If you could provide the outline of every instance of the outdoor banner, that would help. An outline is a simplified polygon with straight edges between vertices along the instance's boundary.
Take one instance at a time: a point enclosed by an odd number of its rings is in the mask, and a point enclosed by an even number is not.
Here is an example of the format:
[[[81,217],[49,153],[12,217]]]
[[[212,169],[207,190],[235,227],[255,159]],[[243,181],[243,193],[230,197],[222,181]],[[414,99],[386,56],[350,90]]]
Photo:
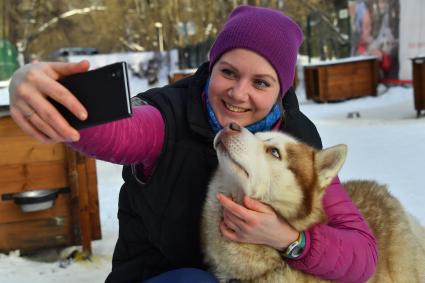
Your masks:
[[[356,0],[349,2],[349,11],[351,22],[352,33],[351,56],[364,55],[370,55],[378,57],[380,69],[380,79],[397,79],[399,71],[399,11],[400,9],[399,2],[406,2],[397,0]],[[416,0],[419,2],[425,0]]]
[[[403,80],[412,80],[412,65],[411,58],[425,56],[425,0],[404,0],[400,2],[401,6],[400,17],[400,49],[399,53],[400,63],[400,67],[399,78]]]

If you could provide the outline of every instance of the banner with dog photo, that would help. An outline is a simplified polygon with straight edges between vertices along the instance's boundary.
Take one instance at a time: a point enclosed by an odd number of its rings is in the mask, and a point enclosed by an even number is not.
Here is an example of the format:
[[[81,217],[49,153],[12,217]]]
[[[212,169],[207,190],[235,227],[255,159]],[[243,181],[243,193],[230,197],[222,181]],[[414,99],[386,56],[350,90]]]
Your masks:
[[[368,55],[377,56],[379,60],[380,72],[380,79],[397,79],[399,70],[399,37],[400,5],[399,0],[357,0],[349,2],[349,11],[350,15],[352,32],[351,53],[352,56],[361,55]]]

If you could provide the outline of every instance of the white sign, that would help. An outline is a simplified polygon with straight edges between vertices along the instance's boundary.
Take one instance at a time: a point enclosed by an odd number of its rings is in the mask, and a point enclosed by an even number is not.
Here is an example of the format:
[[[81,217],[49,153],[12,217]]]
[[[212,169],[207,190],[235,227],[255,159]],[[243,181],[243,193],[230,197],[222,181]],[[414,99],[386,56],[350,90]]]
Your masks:
[[[400,65],[399,74],[399,78],[403,80],[412,80],[412,65],[411,58],[425,56],[425,0],[404,0],[400,2],[400,24],[399,61]]]

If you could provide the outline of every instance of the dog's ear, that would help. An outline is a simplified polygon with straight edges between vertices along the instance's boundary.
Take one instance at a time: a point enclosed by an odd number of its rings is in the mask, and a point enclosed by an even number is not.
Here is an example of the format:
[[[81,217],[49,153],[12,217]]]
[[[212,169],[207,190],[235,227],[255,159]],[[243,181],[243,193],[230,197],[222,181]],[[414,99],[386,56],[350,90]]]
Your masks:
[[[325,189],[337,175],[345,161],[347,153],[347,147],[345,144],[341,144],[322,150],[316,152],[315,165],[315,169],[317,173],[320,187],[321,188]]]

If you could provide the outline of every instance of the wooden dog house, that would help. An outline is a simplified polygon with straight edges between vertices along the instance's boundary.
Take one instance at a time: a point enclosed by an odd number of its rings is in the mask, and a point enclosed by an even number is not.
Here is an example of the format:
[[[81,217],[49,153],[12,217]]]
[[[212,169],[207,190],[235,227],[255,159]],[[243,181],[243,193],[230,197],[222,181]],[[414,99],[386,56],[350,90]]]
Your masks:
[[[78,245],[82,245],[85,252],[91,255],[91,241],[101,238],[97,184],[95,160],[85,157],[62,144],[42,144],[31,138],[19,129],[9,115],[0,118],[0,249],[1,252],[19,249],[23,253],[45,248]],[[61,188],[62,193],[58,193],[52,208],[31,212],[24,212],[21,206],[6,196],[24,192],[51,189]]]
[[[170,73],[168,76],[168,80],[169,84],[171,84],[186,77],[193,75],[196,71],[196,69],[181,69],[183,70],[178,70]]]
[[[378,75],[378,62],[376,57],[370,56],[361,56],[357,57],[347,58],[325,62],[321,62],[304,66],[304,75],[306,94],[306,98],[321,102],[334,101],[338,101],[358,97],[373,95],[377,95]]]
[[[425,110],[425,56],[421,57],[418,57],[412,58],[413,72],[413,80],[414,98],[414,102],[415,108],[417,112],[417,117],[419,117],[421,113],[422,110]]]

